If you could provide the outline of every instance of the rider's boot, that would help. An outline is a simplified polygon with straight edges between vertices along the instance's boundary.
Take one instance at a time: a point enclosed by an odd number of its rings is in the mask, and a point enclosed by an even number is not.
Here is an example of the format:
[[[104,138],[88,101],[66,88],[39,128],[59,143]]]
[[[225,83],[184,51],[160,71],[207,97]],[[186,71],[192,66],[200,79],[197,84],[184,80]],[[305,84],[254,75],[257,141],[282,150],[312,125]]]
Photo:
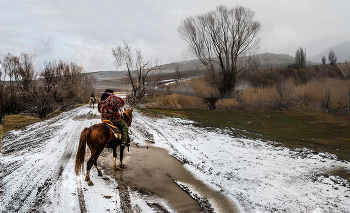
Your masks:
[[[130,140],[128,137],[127,141],[123,141],[121,145],[122,146],[126,147],[124,146],[130,146]]]

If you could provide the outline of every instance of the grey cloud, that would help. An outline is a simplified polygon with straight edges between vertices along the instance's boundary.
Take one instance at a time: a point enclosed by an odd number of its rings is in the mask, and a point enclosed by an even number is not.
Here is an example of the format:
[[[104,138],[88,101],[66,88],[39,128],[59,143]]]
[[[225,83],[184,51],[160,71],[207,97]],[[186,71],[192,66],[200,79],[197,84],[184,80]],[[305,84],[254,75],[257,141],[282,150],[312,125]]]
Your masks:
[[[309,55],[323,47],[328,47],[344,41],[331,38],[346,34],[350,36],[349,27],[350,15],[347,11],[350,6],[349,0],[340,0],[336,3],[322,0],[303,1],[305,0],[286,1],[266,0],[262,1],[248,0],[194,0],[190,1],[184,0],[99,0],[59,0],[33,0],[29,1],[21,0],[11,1],[5,0],[0,2],[0,48],[1,52],[35,52],[40,60],[62,60],[75,62],[84,66],[86,71],[99,70],[111,70],[116,69],[110,56],[111,48],[122,43],[124,40],[135,47],[141,49],[146,58],[161,58],[163,63],[167,63],[182,59],[182,52],[187,49],[187,44],[179,38],[177,30],[181,20],[189,16],[199,15],[208,12],[221,4],[231,7],[237,4],[251,8],[256,14],[255,18],[262,23],[261,41],[261,50],[268,52],[294,54],[297,48],[317,45],[319,48],[306,49]],[[277,34],[273,31],[278,25],[283,26],[282,33]],[[284,36],[290,31],[292,36]],[[322,42],[331,39],[331,42],[326,43]]]

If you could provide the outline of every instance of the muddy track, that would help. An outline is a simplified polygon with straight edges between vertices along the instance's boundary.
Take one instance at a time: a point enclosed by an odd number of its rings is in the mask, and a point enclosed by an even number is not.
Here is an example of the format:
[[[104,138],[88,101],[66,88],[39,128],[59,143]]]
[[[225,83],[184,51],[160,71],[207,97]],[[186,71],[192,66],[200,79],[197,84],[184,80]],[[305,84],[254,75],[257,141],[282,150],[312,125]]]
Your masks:
[[[47,193],[51,186],[58,180],[59,180],[62,175],[63,172],[66,167],[68,162],[72,156],[75,144],[79,137],[82,127],[82,123],[78,123],[80,124],[74,129],[72,129],[73,134],[72,135],[64,152],[61,158],[58,162],[59,162],[55,167],[49,178],[46,179],[42,185],[38,187],[38,191],[36,196],[35,201],[34,207],[37,209],[41,207],[45,202],[45,198],[47,197]],[[81,209],[86,209],[86,207],[85,206],[81,206],[80,205]],[[79,203],[85,204],[83,203],[85,202],[80,201],[80,196],[79,199]]]
[[[50,189],[61,177],[63,172],[66,167],[69,160],[71,159],[76,141],[79,137],[83,123],[82,122],[71,131],[71,136],[61,157],[52,169],[52,165],[45,163],[40,163],[40,167],[36,164],[26,165],[25,164],[29,163],[24,160],[20,162],[14,162],[9,165],[2,171],[1,180],[6,176],[19,169],[24,170],[19,172],[26,174],[24,176],[19,178],[23,182],[12,195],[10,201],[6,204],[4,212],[33,212],[41,211],[43,205],[50,205],[51,201],[47,198],[47,194]],[[54,130],[60,127],[52,127],[43,125],[43,126],[34,130],[29,135],[30,139],[23,138],[19,137],[15,142],[4,146],[4,153],[7,154],[15,151],[13,147],[16,147],[16,152],[21,152],[24,150],[36,150],[40,152],[40,149],[45,146],[44,142],[52,138],[55,132]],[[46,175],[39,177],[40,171],[46,171]],[[0,185],[4,185],[7,183],[2,181]],[[8,138],[14,140],[15,136]],[[36,162],[41,162],[39,158]],[[26,168],[20,168],[24,165]]]

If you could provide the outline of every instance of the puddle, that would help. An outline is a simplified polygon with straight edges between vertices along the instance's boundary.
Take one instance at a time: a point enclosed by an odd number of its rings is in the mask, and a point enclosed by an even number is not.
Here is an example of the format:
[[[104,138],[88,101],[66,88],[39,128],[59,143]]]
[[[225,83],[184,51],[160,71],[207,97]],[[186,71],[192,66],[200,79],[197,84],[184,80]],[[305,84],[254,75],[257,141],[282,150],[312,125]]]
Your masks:
[[[111,151],[104,157],[100,156],[98,162],[104,169],[104,171],[114,175],[114,177],[128,186],[149,192],[168,201],[169,205],[178,212],[201,212],[204,210],[199,206],[198,202],[177,185],[175,181],[180,182],[188,186],[195,193],[199,195],[200,197],[208,199],[211,205],[219,212],[239,212],[234,203],[219,192],[211,188],[193,176],[189,171],[184,168],[183,164],[173,157],[164,149],[152,146],[151,142],[147,146],[137,147],[132,144],[130,151],[125,153],[125,157],[123,161],[126,165],[126,169],[122,171],[114,171],[112,165],[113,164]],[[106,148],[104,152],[108,151]]]

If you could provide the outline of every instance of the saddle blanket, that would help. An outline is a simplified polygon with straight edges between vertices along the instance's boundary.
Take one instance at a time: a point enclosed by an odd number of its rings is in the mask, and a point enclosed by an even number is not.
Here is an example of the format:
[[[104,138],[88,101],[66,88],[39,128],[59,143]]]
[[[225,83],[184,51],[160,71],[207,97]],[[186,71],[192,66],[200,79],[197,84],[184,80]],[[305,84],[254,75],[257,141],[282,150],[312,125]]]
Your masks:
[[[103,120],[102,122],[104,123],[110,128],[114,135],[117,140],[121,140],[121,135],[120,131],[118,127],[114,126],[112,122],[108,120]]]

